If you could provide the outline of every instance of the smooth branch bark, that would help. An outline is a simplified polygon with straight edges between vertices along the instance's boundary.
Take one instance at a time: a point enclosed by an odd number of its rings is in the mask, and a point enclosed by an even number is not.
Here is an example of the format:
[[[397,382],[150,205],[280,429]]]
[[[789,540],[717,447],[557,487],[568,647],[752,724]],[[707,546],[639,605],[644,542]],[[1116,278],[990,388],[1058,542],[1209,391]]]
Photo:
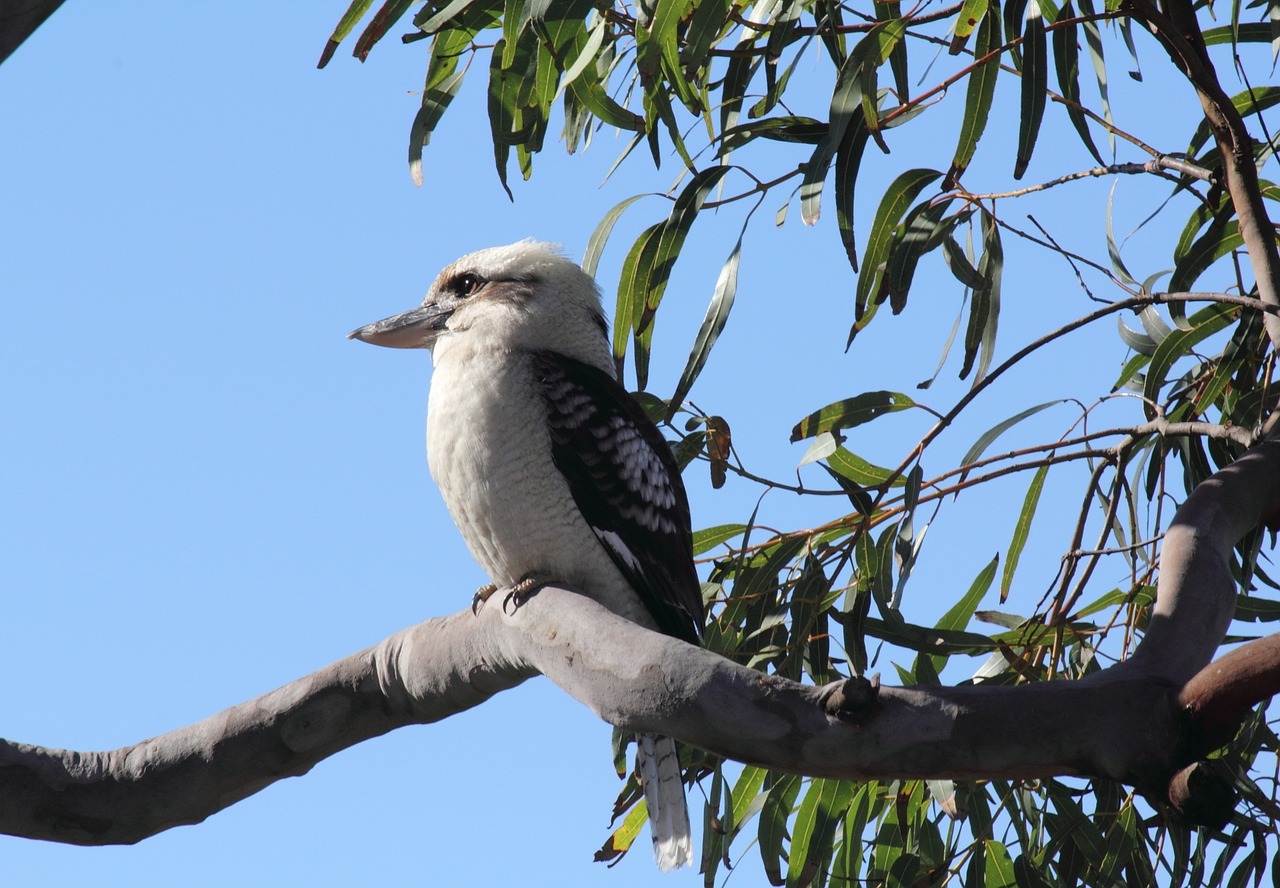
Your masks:
[[[1181,508],[1164,542],[1157,599],[1147,636],[1131,660],[1083,679],[1010,687],[884,688],[854,711],[837,711],[825,690],[761,674],[717,655],[631,624],[572,590],[550,586],[516,609],[497,594],[475,615],[469,610],[419,624],[291,684],[193,725],[112,752],[74,752],[0,742],[0,831],[13,835],[86,845],[133,843],[175,825],[195,823],[284,777],[297,776],[339,750],[404,725],[437,722],[541,672],[606,720],[625,728],[661,732],[730,758],[816,776],[860,778],[914,777],[1001,778],[1071,774],[1107,776],[1167,797],[1176,773],[1212,748],[1253,703],[1273,690],[1280,671],[1280,646],[1265,638],[1206,667],[1223,637],[1234,607],[1235,585],[1227,565],[1232,545],[1280,505],[1280,443],[1268,441],[1201,485]]]

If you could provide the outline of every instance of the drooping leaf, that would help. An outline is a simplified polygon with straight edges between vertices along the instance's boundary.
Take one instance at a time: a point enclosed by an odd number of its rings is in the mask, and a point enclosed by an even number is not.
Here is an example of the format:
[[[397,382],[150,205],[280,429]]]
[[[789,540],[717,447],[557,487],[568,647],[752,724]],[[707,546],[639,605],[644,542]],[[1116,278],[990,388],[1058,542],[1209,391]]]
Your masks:
[[[1047,476],[1049,465],[1044,465],[1037,470],[1025,496],[1022,509],[1019,513],[1009,547],[1001,581],[999,600],[1001,604],[1005,603],[1009,594],[1016,569],[1029,534],[1030,527],[1038,506],[1039,499]]]
[[[1000,307],[1000,298],[1003,267],[1003,252],[998,226],[991,216],[984,214],[981,218],[984,251],[976,269],[983,282],[982,286],[974,289],[971,303],[969,323],[966,330],[965,349],[960,378],[966,378],[977,357],[977,371],[974,377],[975,386],[982,380],[993,357]]]
[[[631,204],[648,195],[638,194],[623,200],[610,209],[602,218],[590,236],[584,254],[581,266],[588,275],[595,277],[598,266],[599,259],[610,235],[620,216]]]
[[[337,48],[372,5],[372,0],[353,0],[339,21],[322,52],[317,68],[324,68],[331,59]]]
[[[1017,156],[1013,174],[1015,179],[1021,179],[1030,161],[1038,136],[1047,98],[1047,50],[1044,20],[1038,0],[1029,0],[1023,33],[1022,52],[1021,114]]]
[[[905,308],[906,300],[919,260],[927,253],[938,247],[951,233],[955,220],[944,218],[952,199],[948,198],[935,202],[925,202],[914,207],[899,225],[890,244],[885,270],[875,299],[878,303],[888,296],[893,314],[898,314]]]
[[[828,133],[818,144],[806,166],[801,187],[801,202],[802,218],[805,224],[814,225],[819,217],[820,196],[830,164],[844,138],[846,131],[861,110],[868,130],[873,130],[878,120],[873,104],[868,114],[868,101],[875,102],[875,71],[901,39],[906,27],[905,20],[898,19],[877,24],[852,50],[838,72],[829,107]]]
[[[766,793],[765,803],[761,811],[758,832],[760,855],[768,878],[773,885],[784,885],[781,863],[784,858],[783,842],[787,832],[787,824],[800,789],[801,778],[791,775],[780,775]]]
[[[1103,119],[1109,124],[1114,123],[1109,97],[1108,79],[1101,33],[1097,21],[1087,20],[1082,25],[1086,40],[1086,45],[1094,72]],[[1096,14],[1092,0],[1079,0],[1081,15],[1091,20]],[[1108,140],[1113,156],[1115,152],[1115,135],[1108,129]]]
[[[861,319],[866,309],[871,296],[879,287],[896,229],[923,189],[941,177],[942,173],[931,169],[913,169],[900,174],[886,191],[876,212],[869,237],[865,255],[865,263],[858,277],[855,298],[855,319]],[[851,340],[856,330],[850,333]]]
[[[991,444],[1005,432],[1022,421],[1052,406],[1063,403],[1063,400],[1053,400],[1028,408],[998,423],[979,436],[961,458],[960,465],[967,466],[978,460]],[[967,471],[959,477],[966,477]]]
[[[386,0],[357,40],[352,54],[363,63],[366,59],[373,46],[383,38],[386,34],[413,4],[413,0]]]
[[[733,305],[737,289],[737,277],[745,226],[720,272],[705,316],[698,332],[687,363],[671,398],[668,416],[674,415],[705,365],[711,349],[723,330]]]
[[[1178,359],[1188,354],[1195,345],[1224,328],[1233,321],[1240,311],[1237,307],[1218,304],[1213,304],[1193,314],[1188,320],[1188,329],[1176,329],[1161,343],[1150,360],[1144,387],[1144,401],[1149,419],[1155,417],[1151,405],[1161,403],[1160,391],[1164,386],[1169,372]]]
[[[1055,67],[1060,93],[1067,102],[1064,106],[1069,118],[1081,141],[1099,165],[1106,164],[1092,139],[1087,118],[1081,109],[1081,96],[1079,84],[1079,49],[1076,36],[1077,30],[1075,26],[1054,28],[1052,38]],[[1069,18],[1074,16],[1073,4],[1069,0],[1062,9],[1062,16]]]
[[[851,268],[856,273],[859,267],[854,232],[854,222],[855,190],[858,173],[869,136],[869,131],[862,120],[856,120],[846,130],[835,155],[835,198],[838,230]]]
[[[848,804],[853,794],[853,784],[848,781],[832,779],[813,779],[799,807],[793,823],[786,886],[806,886],[813,879],[813,869],[820,867],[830,858],[840,815]]]
[[[978,64],[968,78],[966,101],[958,143],[943,188],[949,191],[962,176],[973,157],[985,129],[992,105],[999,72],[999,55],[995,55]],[[986,10],[979,27],[974,50],[975,59],[981,60],[992,53],[1001,43],[1000,18],[995,9],[989,8],[986,0],[977,3]],[[963,18],[972,0],[965,4],[961,14]],[[952,46],[955,53],[955,40],[962,39],[958,30]]]

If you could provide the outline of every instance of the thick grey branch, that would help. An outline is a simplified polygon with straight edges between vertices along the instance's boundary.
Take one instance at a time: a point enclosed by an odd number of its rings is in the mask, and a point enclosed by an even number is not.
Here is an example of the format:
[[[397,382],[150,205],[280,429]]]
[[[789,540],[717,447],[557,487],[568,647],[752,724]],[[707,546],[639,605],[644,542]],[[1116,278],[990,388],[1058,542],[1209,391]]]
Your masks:
[[[425,622],[283,688],[199,723],[113,752],[83,753],[5,743],[0,748],[0,832],[77,844],[131,843],[175,825],[196,822],[283,777],[304,774],[318,761],[344,748],[403,725],[442,720],[542,672],[606,720],[625,728],[661,732],[734,759],[819,777],[1000,777],[1095,774],[1156,788],[1184,764],[1177,691],[1211,660],[1233,612],[1235,585],[1227,566],[1231,546],[1280,502],[1280,443],[1267,442],[1197,488],[1180,511],[1164,543],[1158,594],[1149,632],[1132,659],[1088,678],[1015,687],[883,688],[865,717],[847,721],[828,713],[822,690],[760,673],[621,619],[581,594],[547,586],[518,609],[504,607],[499,593],[475,616],[469,611]]]
[[[174,826],[195,823],[285,777],[303,775],[318,762],[347,747],[405,725],[437,721],[471,707],[535,674],[532,670],[505,661],[485,643],[491,636],[474,631],[476,621],[470,612],[424,622],[268,694],[236,706],[196,724],[110,752],[79,752],[44,748],[0,741],[0,833],[83,845],[130,844]]]

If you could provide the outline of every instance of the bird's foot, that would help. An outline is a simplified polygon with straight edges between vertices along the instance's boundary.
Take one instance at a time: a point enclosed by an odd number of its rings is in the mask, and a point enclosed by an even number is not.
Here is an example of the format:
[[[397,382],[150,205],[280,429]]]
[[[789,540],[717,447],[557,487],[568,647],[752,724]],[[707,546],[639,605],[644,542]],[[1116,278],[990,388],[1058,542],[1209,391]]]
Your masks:
[[[510,590],[503,600],[503,606],[504,612],[509,605],[517,609],[535,595],[540,588],[550,581],[536,572],[531,572],[524,575]],[[478,615],[480,609],[493,595],[500,587],[495,583],[489,583],[479,588],[473,596],[471,607],[473,614]]]
[[[525,574],[516,585],[512,587],[503,602],[504,612],[509,604],[517,609],[535,595],[549,580],[534,572]]]
[[[477,590],[473,597],[471,608],[474,615],[478,615],[480,609],[488,600],[498,588],[497,584],[493,583],[488,583]]]

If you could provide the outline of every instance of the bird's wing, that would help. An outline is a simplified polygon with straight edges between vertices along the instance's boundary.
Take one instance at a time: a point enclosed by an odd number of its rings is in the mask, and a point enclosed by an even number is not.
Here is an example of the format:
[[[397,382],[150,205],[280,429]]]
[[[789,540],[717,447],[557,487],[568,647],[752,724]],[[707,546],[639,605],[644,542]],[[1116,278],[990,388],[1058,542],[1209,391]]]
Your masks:
[[[701,587],[693,565],[689,506],[678,468],[667,442],[635,401],[613,377],[595,367],[553,352],[543,350],[532,355],[533,370],[548,409],[552,454],[555,465],[565,478],[578,508],[617,567],[639,595],[662,632],[695,644],[700,642],[704,621]]]

